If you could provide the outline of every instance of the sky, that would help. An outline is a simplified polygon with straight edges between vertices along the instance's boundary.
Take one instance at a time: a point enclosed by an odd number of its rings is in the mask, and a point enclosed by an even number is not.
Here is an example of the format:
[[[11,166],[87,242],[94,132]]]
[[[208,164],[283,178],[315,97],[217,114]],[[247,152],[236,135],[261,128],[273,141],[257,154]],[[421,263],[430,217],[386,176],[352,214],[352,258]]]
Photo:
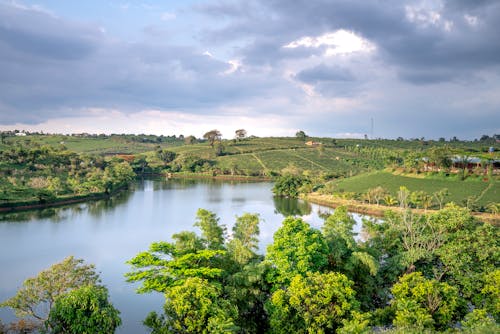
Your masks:
[[[244,128],[250,136],[293,136],[301,129],[311,136],[390,138],[447,138],[472,139],[500,133],[500,1],[496,0],[284,0],[134,1],[0,0],[0,130],[23,130],[56,133],[135,133],[200,136],[212,129],[220,130],[224,138],[234,138],[235,130]]]

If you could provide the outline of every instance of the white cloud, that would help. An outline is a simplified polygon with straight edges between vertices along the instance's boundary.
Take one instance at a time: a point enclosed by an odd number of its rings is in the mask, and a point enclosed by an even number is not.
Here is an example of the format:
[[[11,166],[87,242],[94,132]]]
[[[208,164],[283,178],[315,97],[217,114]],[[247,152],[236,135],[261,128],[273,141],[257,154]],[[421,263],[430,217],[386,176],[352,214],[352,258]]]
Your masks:
[[[229,74],[233,73],[237,71],[241,68],[242,64],[241,61],[233,59],[234,60],[230,60],[227,62],[230,66],[230,68],[223,73],[225,74]]]
[[[405,6],[405,14],[406,18],[409,22],[413,23],[422,28],[427,28],[433,26],[444,30],[450,32],[453,28],[454,24],[452,21],[444,19],[440,12],[441,8],[438,8],[426,6]]]
[[[42,123],[33,125],[20,123],[5,126],[1,126],[1,130],[11,130],[20,129],[30,131],[42,131],[48,133],[61,133],[66,134],[87,132],[92,133],[119,134],[124,133],[170,135],[175,134],[192,135],[201,138],[205,132],[215,128],[220,131],[225,139],[233,138],[235,129],[245,128],[249,135],[264,136],[290,136],[294,134],[293,129],[286,127],[286,123],[281,117],[274,115],[252,117],[246,116],[253,112],[245,107],[233,107],[231,108],[222,108],[216,111],[211,115],[197,115],[175,110],[170,111],[151,109],[130,113],[126,113],[115,109],[93,108],[84,109],[86,116],[67,118],[63,117],[50,119]]]
[[[330,56],[342,54],[347,54],[357,52],[369,52],[374,50],[375,46],[367,40],[351,31],[340,29],[336,31],[328,33],[315,37],[306,36],[291,42],[283,47],[286,48],[309,47],[316,48],[326,46],[325,55]]]

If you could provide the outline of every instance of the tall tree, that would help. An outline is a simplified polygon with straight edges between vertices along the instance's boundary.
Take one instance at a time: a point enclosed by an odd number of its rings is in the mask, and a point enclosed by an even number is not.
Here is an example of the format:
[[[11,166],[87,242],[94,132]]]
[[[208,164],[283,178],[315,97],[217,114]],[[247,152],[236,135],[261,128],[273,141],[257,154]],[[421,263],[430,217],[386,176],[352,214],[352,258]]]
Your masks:
[[[213,147],[215,142],[216,141],[220,141],[222,135],[221,134],[219,130],[214,129],[205,133],[203,136],[204,139],[208,140],[209,143],[211,147]]]
[[[235,131],[235,135],[236,139],[240,140],[245,138],[247,134],[247,131],[244,129],[239,129]]]

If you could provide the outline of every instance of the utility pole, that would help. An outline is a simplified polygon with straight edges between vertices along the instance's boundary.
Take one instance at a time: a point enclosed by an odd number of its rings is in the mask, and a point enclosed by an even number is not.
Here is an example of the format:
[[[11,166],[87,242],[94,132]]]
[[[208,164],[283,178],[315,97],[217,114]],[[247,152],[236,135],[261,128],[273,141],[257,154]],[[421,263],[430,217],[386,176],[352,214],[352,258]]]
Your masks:
[[[371,139],[374,139],[374,121],[372,116],[371,121]]]

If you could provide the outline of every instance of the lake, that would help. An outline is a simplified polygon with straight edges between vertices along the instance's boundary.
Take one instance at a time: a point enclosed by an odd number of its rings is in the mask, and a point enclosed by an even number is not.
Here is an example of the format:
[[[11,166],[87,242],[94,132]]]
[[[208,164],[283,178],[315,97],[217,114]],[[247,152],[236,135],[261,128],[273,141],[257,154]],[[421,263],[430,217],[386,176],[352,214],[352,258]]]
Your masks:
[[[164,298],[160,293],[136,294],[135,289],[138,285],[125,282],[123,274],[131,269],[125,262],[148,247],[154,241],[169,240],[172,234],[185,230],[198,230],[193,226],[197,209],[202,208],[215,212],[230,232],[236,216],[246,213],[260,213],[260,252],[264,253],[266,245],[272,242],[273,233],[279,228],[285,216],[298,215],[315,227],[321,227],[323,221],[317,213],[331,211],[331,209],[299,200],[274,198],[271,191],[272,184],[265,182],[246,183],[238,182],[219,182],[211,180],[172,180],[156,179],[139,181],[130,191],[123,192],[109,199],[58,208],[12,214],[0,214],[0,302],[13,296],[24,280],[30,277],[71,255],[94,264],[105,286],[109,289],[111,302],[121,312],[122,324],[116,333],[147,333],[141,322],[151,310],[161,311]],[[5,323],[16,320],[10,309],[0,307],[0,318]],[[357,221],[362,220],[359,215],[354,214]]]

